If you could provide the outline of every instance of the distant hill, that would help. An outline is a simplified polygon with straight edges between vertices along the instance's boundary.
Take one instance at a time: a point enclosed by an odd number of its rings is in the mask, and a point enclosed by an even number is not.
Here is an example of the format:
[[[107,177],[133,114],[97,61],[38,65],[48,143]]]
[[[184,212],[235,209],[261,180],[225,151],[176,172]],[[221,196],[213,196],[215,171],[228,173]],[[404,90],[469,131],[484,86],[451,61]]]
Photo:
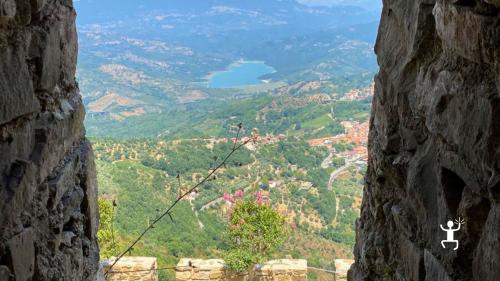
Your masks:
[[[344,134],[348,125],[365,123],[369,117],[373,77],[378,68],[373,51],[380,10],[362,2],[302,3],[292,0],[172,0],[166,1],[98,0],[76,0],[80,48],[77,77],[87,112],[86,130],[94,145],[101,197],[117,201],[116,228],[121,249],[133,239],[181,191],[195,182],[231,145],[228,139],[235,136],[235,125],[243,122],[245,129],[241,134],[248,135],[255,128],[263,136],[262,141],[236,155],[217,177],[201,187],[201,192],[182,202],[174,212],[175,224],[161,222],[132,252],[136,255],[158,256],[161,266],[174,264],[181,256],[220,257],[220,251],[228,247],[222,239],[227,205],[222,198],[242,189],[250,198],[257,192],[264,192],[275,208],[284,214],[295,231],[282,250],[296,258],[307,258],[312,266],[332,268],[333,257],[342,258],[350,257],[354,239],[354,220],[358,218],[365,166],[355,149],[362,152],[364,148],[343,142],[328,150],[322,145],[335,135]],[[207,87],[208,74],[228,69],[229,65],[243,61],[258,61],[277,71],[252,79],[262,84],[247,85],[233,89]],[[347,149],[356,155],[336,155]]]
[[[89,133],[101,136],[107,133],[122,137],[122,131],[129,130],[125,135],[148,136],[181,131],[180,124],[189,124],[186,128],[199,127],[192,134],[203,132],[210,134],[221,132],[220,128],[210,127],[209,122],[221,123],[226,111],[241,105],[240,110],[258,110],[248,106],[249,102],[259,105],[273,95],[285,88],[306,81],[321,81],[329,92],[315,92],[326,94],[340,94],[354,88],[359,88],[371,84],[371,77],[378,67],[372,50],[380,13],[360,5],[347,5],[341,3],[325,6],[309,6],[290,0],[264,0],[246,1],[226,0],[188,1],[184,0],[156,1],[109,0],[102,3],[95,0],[80,0],[75,3],[78,13],[79,47],[78,81],[88,112],[87,125]],[[268,84],[240,89],[211,89],[206,86],[206,78],[209,73],[226,69],[230,64],[241,59],[263,61],[277,71],[258,78],[267,80]],[[280,127],[283,132],[292,126],[284,121]],[[211,112],[217,112],[218,117],[206,117]],[[204,125],[196,124],[197,119]]]
[[[343,24],[347,25],[371,20],[366,17],[349,17],[349,15],[372,15],[372,20],[377,19],[376,13],[381,10],[381,5],[377,1],[369,0],[342,1],[336,0],[254,0],[250,1],[230,0],[171,0],[167,1],[149,0],[138,1],[134,0],[109,0],[104,2],[95,0],[80,0],[74,2],[79,14],[78,22],[82,24],[99,23],[125,19],[133,22],[135,17],[171,12],[174,17],[185,15],[185,19],[192,23],[201,20],[206,21],[208,17],[219,16],[219,21],[241,17],[254,18],[253,24],[266,17],[286,22],[297,26],[301,23],[307,23],[302,27],[317,27],[325,22]],[[307,19],[311,20],[309,22],[303,21]]]

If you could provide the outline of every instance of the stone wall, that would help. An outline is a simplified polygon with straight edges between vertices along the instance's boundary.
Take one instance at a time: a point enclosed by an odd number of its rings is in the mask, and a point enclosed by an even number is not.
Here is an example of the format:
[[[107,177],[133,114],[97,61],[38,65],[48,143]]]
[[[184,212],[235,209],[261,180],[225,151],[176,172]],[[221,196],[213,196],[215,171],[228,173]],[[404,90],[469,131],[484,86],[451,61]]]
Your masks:
[[[96,202],[97,191],[93,158],[91,146],[85,138],[85,131],[83,126],[84,112],[75,77],[77,54],[77,37],[75,25],[75,13],[71,0],[1,0],[0,5],[0,280],[94,280],[98,265],[98,246],[96,240],[98,217]]]
[[[354,261],[350,259],[337,259],[334,261],[335,267],[335,281],[347,281],[347,273]]]
[[[376,80],[369,139],[369,162],[360,221],[357,225],[356,260],[350,276],[351,280],[396,280],[419,281],[452,280],[469,281],[498,280],[500,273],[500,18],[500,2],[496,0],[385,0],[375,49],[380,67]],[[465,219],[465,223],[455,236],[461,243],[457,251],[442,247],[440,243],[447,236],[439,227],[458,217]]]
[[[206,260],[198,259],[181,259],[176,268],[176,272],[175,276],[177,281],[189,281],[200,280],[213,281],[217,280],[224,281],[269,281],[273,280],[286,281],[307,281],[307,260],[291,260],[287,259],[277,260],[273,260],[265,263],[261,266],[255,268],[252,272],[242,273],[231,272],[225,268],[224,260],[218,259]]]
[[[269,261],[258,267],[253,272],[251,280],[256,281],[307,281],[307,261],[302,259],[295,260],[285,259],[275,260]]]
[[[112,270],[107,276],[106,281],[158,281],[157,263],[157,259],[154,257],[123,257],[114,265]],[[103,263],[102,267],[100,270],[100,277],[106,276],[104,275],[109,269],[114,260],[110,260]],[[104,280],[104,278],[100,278],[98,281]]]

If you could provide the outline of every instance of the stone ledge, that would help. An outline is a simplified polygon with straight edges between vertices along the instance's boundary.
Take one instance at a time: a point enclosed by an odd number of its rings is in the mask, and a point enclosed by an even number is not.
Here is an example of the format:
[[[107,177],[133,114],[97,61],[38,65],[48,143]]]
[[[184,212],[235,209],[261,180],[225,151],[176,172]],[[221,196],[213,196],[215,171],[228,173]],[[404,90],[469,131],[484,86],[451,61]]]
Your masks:
[[[222,259],[207,259],[209,260],[183,258],[178,263],[175,272],[176,280],[181,281],[204,280],[211,281],[215,280],[234,281],[260,281],[269,280],[292,281],[303,281],[307,280],[307,260],[296,260],[286,259],[272,260],[255,267],[253,271],[245,273],[238,273],[228,270]]]
[[[114,265],[112,270],[105,281],[125,281],[129,280],[142,281],[158,281],[157,264],[157,259],[154,257],[123,257]],[[104,280],[103,276],[105,272],[107,272],[113,263],[115,259],[111,259],[107,261],[101,262],[101,275],[100,280]]]

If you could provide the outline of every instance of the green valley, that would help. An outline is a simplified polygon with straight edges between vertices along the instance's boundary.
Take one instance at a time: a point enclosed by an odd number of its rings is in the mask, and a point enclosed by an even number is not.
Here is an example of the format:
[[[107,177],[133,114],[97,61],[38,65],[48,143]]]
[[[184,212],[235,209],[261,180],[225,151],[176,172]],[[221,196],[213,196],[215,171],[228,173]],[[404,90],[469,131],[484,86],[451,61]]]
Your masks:
[[[172,212],[172,221],[168,216],[156,226],[127,254],[157,257],[160,267],[175,265],[181,257],[220,258],[229,246],[225,230],[234,204],[244,198],[269,205],[284,217],[291,234],[279,252],[281,257],[306,258],[311,266],[334,270],[334,258],[351,258],[355,237],[354,226],[360,210],[364,173],[366,168],[368,123],[373,92],[373,76],[377,69],[373,48],[378,18],[377,8],[367,8],[363,5],[311,6],[295,0],[249,1],[171,1],[169,5],[154,1],[141,5],[125,0],[111,7],[119,7],[113,14],[105,10],[92,14],[84,13],[92,7],[92,0],[75,2],[81,12],[78,22],[80,51],[77,76],[87,113],[85,125],[95,152],[102,220],[100,239],[102,259],[118,255],[173,202],[210,172],[237,143],[251,137],[251,141],[235,153],[218,173],[181,201]],[[172,272],[160,271],[160,280],[173,280]],[[232,74],[224,71],[233,70],[244,62],[248,63]]]
[[[174,222],[166,220],[156,228],[134,249],[133,254],[157,256],[163,264],[174,264],[177,258],[186,256],[217,257],[226,246],[222,231],[229,202],[221,199],[225,193],[233,196],[239,189],[252,198],[257,191],[266,193],[274,207],[283,214],[294,231],[290,241],[285,244],[283,251],[292,256],[308,258],[313,266],[331,268],[331,261],[317,254],[320,249],[338,257],[349,257],[354,238],[353,222],[358,215],[364,166],[355,166],[345,172],[333,185],[333,191],[327,187],[330,173],[341,166],[342,161],[321,169],[321,163],[328,155],[327,149],[311,147],[303,141],[293,138],[262,144],[241,150],[215,178],[203,186],[180,204],[173,214]],[[162,210],[183,191],[194,185],[216,162],[216,158],[230,150],[232,144],[223,140],[211,140],[151,141],[146,140],[120,141],[93,140],[99,172],[98,178],[102,197],[117,202],[115,222],[116,234],[121,250]]]

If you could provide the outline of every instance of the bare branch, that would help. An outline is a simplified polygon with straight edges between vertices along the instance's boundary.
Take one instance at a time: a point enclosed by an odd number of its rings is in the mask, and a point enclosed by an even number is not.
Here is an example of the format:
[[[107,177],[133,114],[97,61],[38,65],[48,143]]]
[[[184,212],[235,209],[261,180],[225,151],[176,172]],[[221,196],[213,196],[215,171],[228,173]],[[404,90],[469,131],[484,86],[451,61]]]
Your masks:
[[[226,163],[233,155],[237,151],[243,147],[251,141],[251,138],[237,145],[239,134],[242,128],[241,123],[237,126],[239,127],[237,138],[234,143],[232,150],[226,156],[220,164],[219,164],[203,178],[196,184],[186,192],[184,193],[178,198],[158,217],[145,229],[143,231],[126,250],[121,253],[114,261],[105,274],[106,278],[116,264],[116,263],[128,253],[130,253],[135,245],[152,229],[154,228],[156,224],[162,220],[165,216],[169,216],[173,223],[171,211],[181,200],[201,186],[212,178],[216,172],[226,165]],[[177,177],[180,185],[180,176],[178,173]]]

